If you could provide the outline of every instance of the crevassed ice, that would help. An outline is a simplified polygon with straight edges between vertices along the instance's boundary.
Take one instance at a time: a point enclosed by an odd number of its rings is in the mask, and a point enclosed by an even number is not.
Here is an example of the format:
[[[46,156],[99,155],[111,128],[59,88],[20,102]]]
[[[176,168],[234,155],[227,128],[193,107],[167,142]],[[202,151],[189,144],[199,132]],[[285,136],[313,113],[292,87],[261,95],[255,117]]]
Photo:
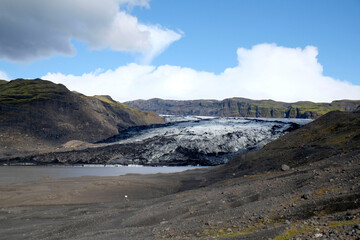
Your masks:
[[[164,126],[155,128],[147,128],[140,130],[126,139],[116,142],[117,144],[143,142],[141,154],[140,158],[150,161],[158,161],[162,159],[170,159],[175,158],[177,159],[186,158],[185,154],[192,153],[189,158],[213,156],[215,155],[233,153],[261,147],[270,141],[275,139],[287,132],[293,123],[303,125],[312,120],[296,119],[262,119],[240,118],[220,118],[192,116],[166,116],[168,124]]]

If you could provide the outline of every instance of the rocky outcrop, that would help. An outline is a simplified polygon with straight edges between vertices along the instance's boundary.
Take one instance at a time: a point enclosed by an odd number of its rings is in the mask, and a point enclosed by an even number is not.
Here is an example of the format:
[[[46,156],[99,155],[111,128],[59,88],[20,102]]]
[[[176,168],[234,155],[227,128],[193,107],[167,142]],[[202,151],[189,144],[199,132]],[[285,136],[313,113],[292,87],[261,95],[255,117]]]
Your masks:
[[[354,111],[354,113],[360,113],[360,104]]]
[[[330,103],[324,103],[302,102],[290,103],[278,102],[270,100],[253,100],[242,98],[231,98],[220,101],[214,100],[192,100],[186,101],[166,100],[154,98],[156,99],[128,101],[124,103],[136,107],[142,110],[151,111],[161,114],[186,115],[216,116],[229,117],[255,117],[278,118],[310,118],[315,119],[328,112],[337,110],[344,111],[354,111],[360,104],[360,100],[346,100],[334,101]]]
[[[151,112],[144,112],[129,106],[120,103],[113,100],[108,96],[102,96],[88,97],[79,93],[69,91],[65,86],[40,79],[30,80],[18,79],[0,85],[0,149],[5,156],[27,151],[38,151],[59,146],[71,140],[78,140],[88,142],[94,142],[119,134],[119,131],[134,126],[156,124],[163,123],[163,119],[156,114]]]

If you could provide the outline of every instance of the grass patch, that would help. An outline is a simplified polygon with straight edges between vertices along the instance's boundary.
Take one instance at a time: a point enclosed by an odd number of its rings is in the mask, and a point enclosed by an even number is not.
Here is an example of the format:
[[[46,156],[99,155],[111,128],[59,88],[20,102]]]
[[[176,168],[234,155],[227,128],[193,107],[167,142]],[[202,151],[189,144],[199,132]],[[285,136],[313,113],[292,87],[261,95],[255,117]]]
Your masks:
[[[340,221],[332,221],[328,222],[328,226],[334,228],[334,227],[338,227],[352,225],[360,224],[360,219],[352,219],[354,220]]]
[[[304,225],[305,226],[294,227],[286,231],[281,235],[274,238],[274,240],[286,240],[291,239],[297,236],[302,234],[315,232],[316,227],[318,226],[314,226]],[[360,219],[352,219],[354,220],[340,221],[330,221],[326,227],[322,225],[322,228],[334,228],[346,226],[350,226],[358,224],[360,224]]]
[[[241,229],[239,230],[222,229],[224,228],[218,229],[206,229],[203,231],[206,236],[203,237],[215,237],[218,239],[230,237],[240,236],[241,235],[245,235],[253,233],[257,230],[257,228],[253,226],[249,226],[251,227]]]
[[[141,111],[132,107],[119,102],[112,99],[110,96],[106,95],[95,95],[94,97],[99,100],[106,103],[110,104],[111,107],[116,108],[127,109],[135,112],[136,111],[141,112]]]
[[[292,238],[300,234],[309,233],[307,232],[311,232],[315,229],[314,228],[313,226],[304,226],[302,227],[294,227],[286,231],[281,235],[274,238],[274,240],[287,240]]]
[[[31,80],[23,79],[18,79],[0,85],[0,103],[9,104],[20,104],[35,101],[56,99],[56,98],[69,92],[69,90],[64,86],[60,84],[55,84],[49,81],[38,79]]]

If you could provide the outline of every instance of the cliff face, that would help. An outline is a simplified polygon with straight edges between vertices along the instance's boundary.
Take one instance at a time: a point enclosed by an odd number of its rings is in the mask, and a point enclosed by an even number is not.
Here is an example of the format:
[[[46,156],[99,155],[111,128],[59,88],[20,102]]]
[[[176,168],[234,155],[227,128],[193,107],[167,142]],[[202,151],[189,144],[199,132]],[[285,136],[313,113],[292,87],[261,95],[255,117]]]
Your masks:
[[[40,148],[48,146],[57,146],[71,140],[78,140],[88,142],[95,142],[112,136],[118,134],[120,130],[133,126],[155,124],[163,123],[163,119],[154,113],[141,111],[113,100],[108,96],[104,96],[88,97],[81,94],[69,91],[65,86],[40,79],[30,80],[18,79],[0,85],[0,143],[1,149],[5,149],[18,151]]]
[[[360,104],[360,100],[346,100],[334,101],[330,103],[324,103],[302,102],[290,103],[278,102],[270,100],[253,100],[242,98],[231,98],[220,101],[214,100],[191,100],[187,101],[165,100],[160,99],[140,100],[126,102],[124,103],[133,106],[142,110],[151,111],[161,114],[186,115],[218,116],[229,117],[251,117],[288,118],[311,118],[315,119],[329,112],[338,110],[343,111],[354,111]]]

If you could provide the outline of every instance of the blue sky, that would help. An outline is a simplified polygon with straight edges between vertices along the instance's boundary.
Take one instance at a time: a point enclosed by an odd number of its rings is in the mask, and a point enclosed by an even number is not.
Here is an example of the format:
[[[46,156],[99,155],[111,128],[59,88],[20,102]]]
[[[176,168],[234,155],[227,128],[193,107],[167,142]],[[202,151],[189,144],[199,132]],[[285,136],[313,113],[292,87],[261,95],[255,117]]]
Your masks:
[[[60,25],[46,25],[29,24],[26,29],[34,27],[34,31],[26,32],[40,50],[31,52],[26,55],[13,57],[11,51],[2,54],[8,43],[13,41],[0,39],[0,72],[9,79],[20,78],[50,77],[52,81],[63,83],[71,89],[91,95],[97,89],[102,94],[109,94],[120,100],[131,100],[135,98],[163,97],[176,99],[242,97],[257,98],[271,98],[277,100],[292,101],[303,100],[328,101],[343,98],[360,99],[360,4],[359,0],[332,1],[334,0],[301,1],[237,0],[191,0],[106,0],[120,7],[117,11],[126,13],[127,18],[145,26],[145,31],[157,25],[167,40],[157,37],[154,41],[161,45],[161,49],[152,54],[133,46],[117,44],[115,40],[123,41],[122,33],[105,40],[94,39],[95,34],[101,34],[102,28],[95,29],[88,27],[86,31],[100,31],[91,35],[78,28],[53,34]],[[288,56],[295,64],[285,69],[304,69],[301,72],[308,72],[304,66],[309,65],[312,73],[304,76],[304,84],[319,83],[302,89],[310,93],[293,96],[286,96],[282,93],[290,90],[278,78],[299,75],[297,71],[283,73],[266,70],[268,75],[274,74],[274,76],[258,81],[262,76],[255,75],[250,71],[260,71],[266,66],[276,63],[275,68],[284,69],[279,65],[283,58],[286,65]],[[55,37],[61,38],[63,33],[69,38],[74,49],[70,50],[59,41],[59,46],[41,46],[58,40],[52,39],[45,43],[30,34],[42,33],[44,28]],[[251,93],[251,88],[262,86],[266,80],[285,87],[277,94],[266,93],[266,89]],[[3,33],[10,31],[8,35],[21,36],[26,30],[22,27],[9,28],[13,22],[3,16],[3,23],[0,28]],[[39,0],[33,0],[37,11],[50,13],[43,18],[52,21],[51,6],[43,6]],[[245,90],[236,92],[225,88],[219,88],[225,82],[236,86],[248,86]],[[254,67],[257,58],[263,59],[271,54],[278,57],[269,58],[273,62]],[[25,0],[12,1],[0,0],[4,5],[9,4],[16,11],[16,2],[20,9]],[[134,74],[130,71],[145,71],[135,79],[127,79],[124,84],[118,79]],[[332,86],[324,96],[318,98],[313,95],[324,90],[321,86]],[[196,89],[206,84],[206,79],[212,79],[208,91]],[[239,61],[240,56],[249,68],[233,70],[241,65]],[[27,22],[34,18],[29,12],[20,21]],[[238,49],[250,50],[249,55],[239,55]],[[161,72],[163,78],[176,79],[171,83],[157,77]],[[140,91],[143,95],[131,93],[146,85],[146,89]],[[124,85],[129,87],[119,92],[117,97],[114,88],[124,89]],[[316,51],[305,51],[307,46],[314,46]],[[86,89],[87,81],[91,82],[94,89]],[[93,23],[91,18],[84,16],[81,20]],[[235,75],[227,76],[225,69],[230,69]],[[80,6],[92,1],[78,0]],[[290,81],[301,82],[302,78],[298,76]],[[47,48],[51,49],[41,55],[39,51]],[[65,22],[69,20],[58,18],[53,21]],[[199,83],[192,85],[187,79],[193,82],[200,78]],[[54,0],[54,5],[68,2]],[[315,79],[308,82],[305,81],[310,75]],[[103,88],[98,85],[110,85],[110,89]],[[271,47],[253,48],[263,44]],[[104,74],[113,81],[103,80]],[[160,88],[169,95],[155,90]],[[26,52],[29,46],[25,46],[22,51]],[[64,6],[64,13],[70,10]],[[183,91],[175,92],[176,87]],[[253,85],[243,81],[252,81]],[[169,92],[165,86],[170,86]],[[218,94],[215,90],[223,91]],[[292,58],[295,53],[298,57]],[[338,94],[335,89],[340,89]]]
[[[308,45],[316,46],[320,53],[318,57],[319,61],[324,67],[324,73],[330,76],[360,84],[360,27],[360,1],[319,0],[313,1],[259,0],[249,1],[237,0],[213,1],[189,1],[160,0],[151,2],[151,10],[138,9],[134,12],[138,17],[140,21],[162,23],[171,29],[179,28],[184,31],[184,37],[179,41],[175,43],[165,52],[152,62],[157,65],[168,64],[186,66],[201,70],[220,72],[227,67],[236,65],[236,54],[234,50],[240,47],[249,48],[256,44],[265,43],[275,43],[280,46],[291,47],[304,47]]]

